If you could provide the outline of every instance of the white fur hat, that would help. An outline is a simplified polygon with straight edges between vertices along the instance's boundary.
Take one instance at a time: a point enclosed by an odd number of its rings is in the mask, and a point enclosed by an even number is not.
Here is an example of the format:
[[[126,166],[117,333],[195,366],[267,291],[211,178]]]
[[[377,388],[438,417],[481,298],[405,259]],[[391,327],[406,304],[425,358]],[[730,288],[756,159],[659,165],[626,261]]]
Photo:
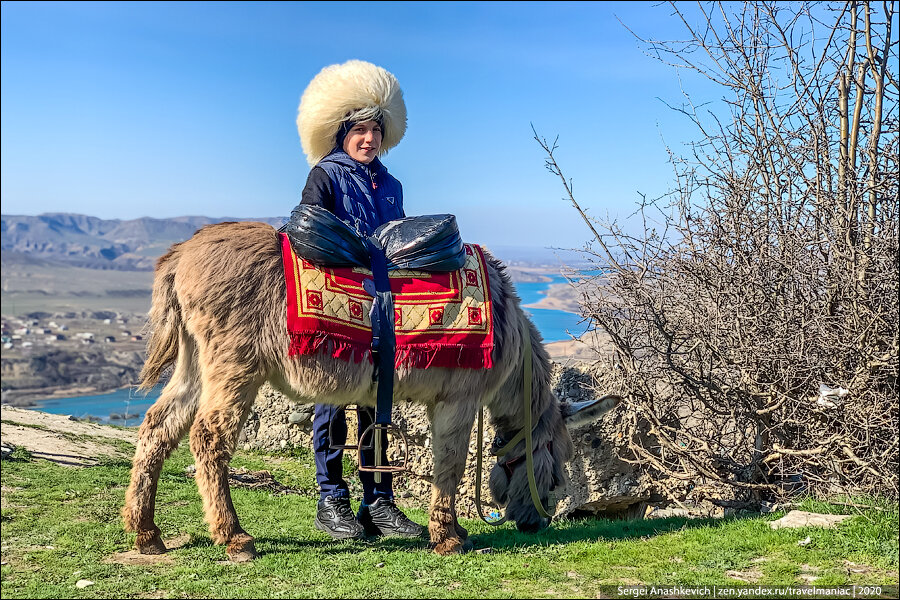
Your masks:
[[[396,146],[405,134],[407,118],[406,108],[398,81],[391,73],[367,61],[351,60],[345,63],[328,66],[321,70],[308,85],[302,96],[298,111],[297,124],[303,150],[310,165],[314,166],[334,148],[336,137],[342,123],[348,120],[355,121],[376,120],[382,122],[383,136],[379,156]]]

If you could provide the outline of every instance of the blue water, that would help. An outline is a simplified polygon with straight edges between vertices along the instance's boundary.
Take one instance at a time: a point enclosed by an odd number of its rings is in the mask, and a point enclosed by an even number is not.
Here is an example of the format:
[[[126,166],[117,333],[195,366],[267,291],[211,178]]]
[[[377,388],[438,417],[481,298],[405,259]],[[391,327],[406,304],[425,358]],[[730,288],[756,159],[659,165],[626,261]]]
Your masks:
[[[142,422],[147,410],[156,400],[159,396],[162,387],[157,386],[146,395],[135,392],[133,388],[121,389],[110,393],[95,395],[66,398],[55,398],[38,401],[36,406],[30,408],[53,414],[71,415],[80,418],[84,418],[89,416],[102,418],[102,422],[125,426],[138,426]],[[110,418],[110,415],[119,415],[125,418]]]
[[[580,315],[559,310],[539,309],[525,307],[525,311],[531,318],[543,338],[544,342],[551,342],[571,339],[569,334],[578,338],[587,330],[587,323]],[[562,276],[554,276],[551,282],[531,282],[515,284],[523,305],[535,303],[539,301],[546,295],[542,294],[553,284],[566,283],[567,279]]]
[[[138,426],[142,422],[148,408],[156,401],[162,389],[158,385],[146,395],[137,393],[132,387],[105,394],[65,398],[55,398],[38,401],[34,409],[54,414],[72,415],[79,418],[98,417],[105,423],[127,426]],[[557,310],[525,308],[546,343],[550,342],[570,339],[568,333],[577,337],[584,333],[587,326],[580,315]],[[554,276],[551,282],[517,283],[516,287],[523,304],[537,303],[551,284],[567,282],[563,276]],[[126,418],[111,418],[111,415],[118,415]]]

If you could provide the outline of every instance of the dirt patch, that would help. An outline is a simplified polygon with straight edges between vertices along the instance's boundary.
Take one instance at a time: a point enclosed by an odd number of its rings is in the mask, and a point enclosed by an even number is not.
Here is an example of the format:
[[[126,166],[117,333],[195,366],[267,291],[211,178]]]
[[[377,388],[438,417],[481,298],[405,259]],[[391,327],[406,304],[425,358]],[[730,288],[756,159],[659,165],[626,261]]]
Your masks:
[[[798,578],[802,581],[804,585],[810,585],[819,579],[819,575],[816,574],[822,569],[806,564],[802,564],[800,567],[800,571]]]
[[[848,574],[870,574],[878,571],[879,570],[871,566],[859,564],[853,562],[845,559],[843,562],[844,567],[846,568]]]
[[[743,582],[750,583],[755,583],[759,581],[763,574],[757,567],[750,567],[749,569],[742,571],[732,570],[726,571],[725,575]]]
[[[67,416],[50,414],[37,411],[3,406],[1,414],[0,435],[5,445],[10,444],[27,449],[33,457],[52,461],[60,465],[76,467],[95,465],[99,457],[131,458],[113,444],[103,444],[102,439],[127,441],[133,444],[137,441],[137,431],[70,420]]]
[[[851,515],[838,515],[813,513],[796,510],[792,510],[780,519],[768,523],[769,527],[773,529],[790,528],[817,527],[830,528],[851,517]]]
[[[146,566],[151,565],[169,565],[174,564],[174,560],[168,553],[185,545],[190,541],[190,535],[184,534],[179,536],[165,540],[164,542],[167,549],[167,553],[155,555],[141,554],[135,550],[131,550],[114,554],[103,560],[103,564],[114,564]]]
[[[229,467],[228,479],[229,483],[232,488],[240,487],[249,489],[264,490],[276,495],[293,494],[303,494],[304,491],[289,487],[282,484],[275,480],[271,473],[265,470],[259,471],[255,471],[245,468],[239,468]],[[196,468],[193,464],[186,468],[185,473],[187,476],[193,478],[196,474]]]

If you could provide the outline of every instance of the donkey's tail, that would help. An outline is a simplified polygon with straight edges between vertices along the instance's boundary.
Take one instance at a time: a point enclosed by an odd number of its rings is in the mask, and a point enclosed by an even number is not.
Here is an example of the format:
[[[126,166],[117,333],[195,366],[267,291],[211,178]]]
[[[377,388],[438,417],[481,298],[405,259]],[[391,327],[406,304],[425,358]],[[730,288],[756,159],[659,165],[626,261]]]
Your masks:
[[[177,359],[179,344],[179,337],[183,327],[181,309],[174,286],[179,254],[177,244],[158,260],[156,265],[151,307],[149,314],[148,325],[150,332],[145,363],[140,374],[139,390],[148,390],[157,383],[164,370]]]

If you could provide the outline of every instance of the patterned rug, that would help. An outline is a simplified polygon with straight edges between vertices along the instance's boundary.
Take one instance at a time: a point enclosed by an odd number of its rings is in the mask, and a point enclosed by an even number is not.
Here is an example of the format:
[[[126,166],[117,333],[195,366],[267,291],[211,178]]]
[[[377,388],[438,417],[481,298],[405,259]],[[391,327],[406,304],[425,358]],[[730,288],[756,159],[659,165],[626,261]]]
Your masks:
[[[396,365],[420,368],[442,367],[490,368],[492,364],[493,332],[490,291],[485,260],[480,246],[466,244],[466,264],[458,271],[439,273],[405,270],[390,271],[390,283],[394,299],[395,327],[397,348]],[[287,237],[282,233],[282,251],[287,288],[287,324],[291,339],[290,356],[326,352],[335,357],[358,362],[366,358],[371,361],[371,327],[370,312],[373,297],[363,288],[364,279],[372,280],[371,271],[361,268],[318,268],[295,254]]]

